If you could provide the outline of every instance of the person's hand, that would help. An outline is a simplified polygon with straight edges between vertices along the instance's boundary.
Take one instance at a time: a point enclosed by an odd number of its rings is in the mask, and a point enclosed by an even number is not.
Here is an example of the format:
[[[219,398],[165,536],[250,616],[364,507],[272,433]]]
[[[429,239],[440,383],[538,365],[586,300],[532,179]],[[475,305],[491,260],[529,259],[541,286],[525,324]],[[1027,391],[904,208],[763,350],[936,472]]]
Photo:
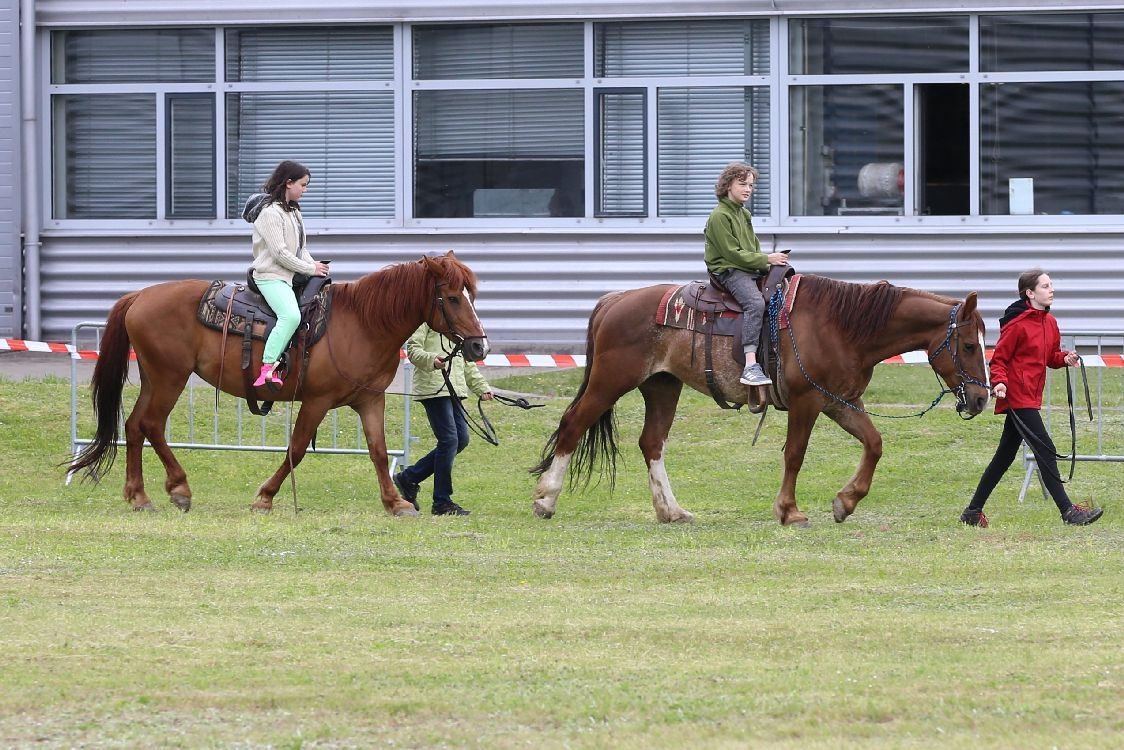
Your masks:
[[[774,252],[768,254],[767,258],[770,265],[787,265],[789,260],[788,254],[781,252]]]
[[[1005,398],[1007,393],[1007,387],[1005,383],[998,383],[993,386],[993,393],[996,398]]]
[[[1072,367],[1076,365],[1081,360],[1076,352],[1068,352],[1065,357],[1064,361],[1066,365]]]
[[[328,264],[320,261],[314,261],[315,267],[315,271],[314,276],[325,277],[329,275],[329,268]]]
[[[446,360],[439,356],[435,358],[433,364],[433,369],[443,369],[445,364]]]
[[[494,395],[492,391],[488,391],[481,395],[482,400],[494,400]]]

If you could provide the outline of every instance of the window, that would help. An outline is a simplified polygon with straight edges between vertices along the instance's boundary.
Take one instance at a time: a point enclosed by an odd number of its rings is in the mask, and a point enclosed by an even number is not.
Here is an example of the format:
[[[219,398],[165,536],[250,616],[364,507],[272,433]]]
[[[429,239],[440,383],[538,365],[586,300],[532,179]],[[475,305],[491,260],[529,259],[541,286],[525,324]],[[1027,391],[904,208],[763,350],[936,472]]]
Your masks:
[[[83,92],[59,93],[52,96],[53,216],[58,219],[149,219],[163,216],[212,218],[214,214],[214,125],[213,102],[167,92],[170,87],[214,80],[214,31],[164,29],[156,30],[54,32],[52,39],[51,81],[63,92],[70,86],[81,86]],[[167,128],[159,128],[158,109],[166,119]],[[167,185],[159,183],[158,173],[166,175]],[[161,150],[158,137],[165,142]]]
[[[970,213],[970,96],[965,74],[969,73],[969,17],[907,17],[804,19],[788,22],[789,69],[798,79],[789,88],[789,213],[794,216],[867,216],[911,214],[961,215]]]
[[[1032,15],[980,16],[980,70],[1009,72],[1043,70],[1064,71],[1124,70],[1124,14],[1036,14]]]
[[[414,28],[413,77],[427,84],[413,96],[414,171],[414,215],[418,218],[497,218],[579,216],[584,214],[585,110],[584,89],[571,79],[583,76],[584,35],[581,23],[422,26]],[[531,88],[514,84],[528,79],[556,80]]]
[[[984,214],[1032,213],[1041,214],[1124,214],[1124,143],[1120,138],[1120,123],[1124,121],[1124,81],[1033,82],[981,85],[981,209]],[[1029,179],[1032,199],[1021,207],[1012,207],[1008,199],[1011,178]]]
[[[154,96],[146,94],[115,94],[111,95],[63,95],[53,97],[53,137],[56,166],[53,208],[54,218],[75,219],[153,218],[156,214],[156,124]]]
[[[761,173],[749,206],[756,215],[769,215],[771,194],[769,21],[760,20],[722,20],[714,21],[598,23],[595,27],[595,74],[610,83],[627,78],[633,85],[599,90],[598,216],[628,216],[657,214],[668,217],[706,216],[714,207],[713,182],[730,161],[744,160],[754,165]],[[647,179],[644,167],[648,132],[656,133],[657,205],[648,207],[641,189]],[[697,78],[698,85],[668,84],[666,78]],[[647,100],[656,102],[655,122],[648,125]]]
[[[797,215],[901,214],[903,205],[904,173],[903,96],[901,87],[889,85],[848,85],[844,86],[803,86],[792,88],[790,120],[792,159],[790,163],[790,210]]]
[[[968,67],[968,16],[959,17],[881,18],[842,18],[797,20],[789,22],[789,69],[792,74],[812,75],[929,73],[967,71]]]
[[[362,218],[395,216],[396,161],[393,34],[390,27],[288,28],[229,30],[226,36],[226,76],[238,86],[226,99],[227,183],[227,214],[237,217],[244,199],[257,190],[279,161],[292,158],[306,165],[312,173],[311,188],[301,202],[305,217]],[[318,84],[311,90],[303,81]]]

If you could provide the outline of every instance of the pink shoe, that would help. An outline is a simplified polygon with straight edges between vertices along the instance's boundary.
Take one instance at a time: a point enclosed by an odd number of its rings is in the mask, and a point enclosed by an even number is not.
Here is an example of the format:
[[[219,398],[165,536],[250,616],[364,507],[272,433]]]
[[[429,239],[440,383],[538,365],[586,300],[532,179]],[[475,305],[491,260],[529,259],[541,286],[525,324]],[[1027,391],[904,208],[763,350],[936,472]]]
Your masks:
[[[258,377],[253,383],[253,387],[260,387],[265,385],[267,381],[277,385],[283,385],[283,381],[274,371],[275,365],[267,365],[263,364]]]

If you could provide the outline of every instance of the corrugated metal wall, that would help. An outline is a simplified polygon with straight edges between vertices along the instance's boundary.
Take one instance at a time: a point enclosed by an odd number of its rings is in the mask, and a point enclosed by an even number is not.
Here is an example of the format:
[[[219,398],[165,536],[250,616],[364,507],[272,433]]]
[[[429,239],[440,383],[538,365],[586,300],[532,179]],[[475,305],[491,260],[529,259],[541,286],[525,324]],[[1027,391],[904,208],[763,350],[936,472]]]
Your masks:
[[[312,236],[314,254],[333,259],[337,278],[344,281],[391,263],[414,259],[425,252],[455,249],[482,277],[480,310],[499,351],[557,352],[582,350],[586,319],[597,298],[606,291],[703,277],[700,216],[697,231],[490,232],[412,231],[361,234],[337,229]],[[977,289],[993,342],[998,314],[1014,296],[1014,279],[1021,270],[1040,264],[1053,273],[1058,289],[1057,314],[1064,328],[1111,331],[1124,328],[1118,312],[1124,289],[1119,232],[1087,233],[1074,226],[1053,234],[898,228],[866,233],[784,229],[779,236],[763,235],[764,244],[792,248],[798,270],[863,282],[881,279],[959,297]],[[787,15],[839,12],[836,0],[702,0],[692,3],[628,0],[599,3],[563,2],[546,6],[515,0],[481,3],[451,0],[412,4],[350,0],[276,0],[267,4],[225,0],[201,0],[188,6],[156,0],[104,0],[76,3],[71,0],[38,0],[35,5],[40,27],[266,23],[288,18],[307,23],[484,18],[542,19],[683,16]],[[211,233],[177,229],[175,235],[47,230],[42,253],[43,338],[64,341],[75,321],[103,319],[114,299],[128,291],[171,278],[241,278],[249,255],[249,232],[220,227]],[[950,11],[948,3],[917,0],[867,0],[849,12]],[[1061,9],[1057,0],[982,0],[957,6],[955,11]],[[1096,0],[1079,4],[1084,9],[1121,9],[1123,4]]]
[[[331,258],[337,281],[347,281],[391,263],[418,259],[423,253],[453,249],[481,278],[479,309],[497,352],[576,353],[583,351],[586,320],[598,297],[607,291],[703,278],[701,222],[699,235],[440,235],[358,237],[312,236],[309,242],[317,258]],[[776,238],[777,248],[792,248],[792,262],[799,271],[864,283],[881,279],[960,298],[970,291],[978,291],[992,344],[997,333],[997,317],[1016,296],[1015,279],[1021,271],[1039,264],[1051,272],[1058,290],[1055,312],[1064,329],[1116,331],[1124,328],[1119,305],[1124,296],[1124,272],[1118,234],[1087,234],[1064,237],[1025,235],[855,235],[786,235]],[[250,255],[248,231],[242,236],[117,238],[55,237],[45,240],[42,268],[44,337],[66,342],[76,321],[101,320],[119,295],[151,284],[177,278],[242,278]],[[767,248],[775,238],[762,235]]]
[[[0,76],[0,337],[10,338],[18,336],[21,322],[20,307],[21,262],[20,221],[21,202],[19,198],[20,151],[19,146],[20,131],[19,54],[19,8],[17,0],[0,0],[0,69],[8,74]]]

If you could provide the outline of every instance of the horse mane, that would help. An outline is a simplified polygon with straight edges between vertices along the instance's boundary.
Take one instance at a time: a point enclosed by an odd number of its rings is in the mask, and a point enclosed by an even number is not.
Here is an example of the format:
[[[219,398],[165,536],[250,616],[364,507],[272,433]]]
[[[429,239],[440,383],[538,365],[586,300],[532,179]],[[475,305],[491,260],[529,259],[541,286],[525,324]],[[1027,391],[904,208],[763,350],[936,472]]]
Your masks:
[[[830,316],[835,326],[849,339],[861,344],[869,342],[876,334],[882,330],[903,298],[907,293],[925,297],[955,305],[953,300],[926,291],[896,286],[884,280],[868,284],[852,283],[815,275],[803,275],[798,294],[800,302],[838,313]]]
[[[379,321],[379,326],[394,327],[410,321],[419,299],[429,300],[433,295],[436,281],[442,282],[445,289],[459,291],[463,288],[475,301],[477,288],[477,277],[469,267],[462,263],[451,253],[441,256],[427,256],[417,261],[394,264],[367,274],[353,282],[333,286],[333,304],[340,304],[356,311],[362,321]]]

